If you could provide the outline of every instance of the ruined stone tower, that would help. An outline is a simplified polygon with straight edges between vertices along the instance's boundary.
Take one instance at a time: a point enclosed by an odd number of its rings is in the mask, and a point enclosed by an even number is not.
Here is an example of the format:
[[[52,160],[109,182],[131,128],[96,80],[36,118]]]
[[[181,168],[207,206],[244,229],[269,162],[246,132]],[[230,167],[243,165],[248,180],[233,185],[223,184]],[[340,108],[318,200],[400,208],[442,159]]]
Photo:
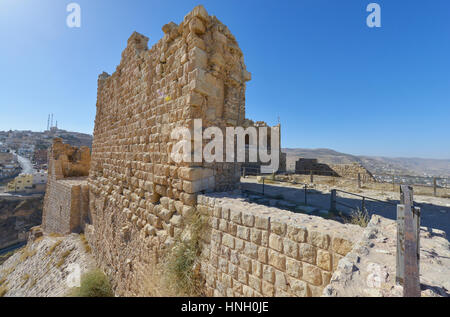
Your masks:
[[[63,144],[61,138],[55,138],[52,146],[49,150],[49,166],[47,187],[44,202],[42,226],[46,232],[54,233],[67,234],[73,232],[80,232],[88,220],[89,199],[87,177],[89,173],[90,163],[90,151],[88,147],[75,148],[67,144]]]
[[[240,168],[234,163],[176,163],[170,160],[171,149],[175,142],[169,136],[176,127],[188,127],[192,132],[194,119],[203,119],[203,128],[214,126],[224,129],[228,126],[242,125],[245,119],[245,83],[251,76],[245,67],[243,55],[233,35],[216,17],[210,16],[202,6],[198,6],[178,25],[172,22],[163,26],[164,37],[151,48],[147,48],[148,38],[136,32],[132,34],[123,53],[120,64],[111,76],[105,73],[99,76],[97,108],[89,183],[90,187],[90,210],[92,223],[85,232],[101,262],[114,270],[116,276],[128,276],[117,281],[119,293],[141,294],[154,264],[158,262],[158,248],[170,241],[181,229],[182,217],[188,216],[196,204],[197,194],[204,191],[216,191],[232,189],[239,180]]]

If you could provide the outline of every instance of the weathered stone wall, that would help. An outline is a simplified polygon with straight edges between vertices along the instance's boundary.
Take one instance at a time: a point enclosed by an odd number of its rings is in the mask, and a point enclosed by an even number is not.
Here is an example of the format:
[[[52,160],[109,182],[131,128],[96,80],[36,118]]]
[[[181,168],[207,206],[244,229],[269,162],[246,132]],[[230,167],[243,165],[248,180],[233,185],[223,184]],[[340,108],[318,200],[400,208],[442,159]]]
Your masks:
[[[295,170],[295,174],[308,174],[312,173],[315,175],[331,176],[348,178],[357,179],[359,173],[362,181],[367,182],[373,182],[376,180],[371,173],[364,167],[360,163],[342,164],[329,164],[319,163],[317,159],[309,159],[301,158],[296,161]]]
[[[341,259],[349,252],[362,233],[363,229],[355,225],[344,224],[314,216],[294,213],[247,202],[241,195],[229,193],[198,195],[197,211],[207,219],[207,226],[202,233],[200,264],[201,274],[205,280],[204,295],[209,296],[320,296]],[[129,208],[114,217],[113,212],[119,203],[109,196],[102,200],[97,200],[98,217],[103,217],[105,224],[101,226],[87,225],[85,233],[88,240],[93,244],[95,256],[99,265],[103,267],[113,279],[116,293],[121,296],[155,296],[166,295],[162,281],[164,270],[160,265],[172,246],[176,238],[182,234],[186,220],[195,210],[192,206],[178,209],[170,219],[155,211],[151,212],[143,211],[147,224],[141,221]],[[162,198],[162,208],[169,208],[169,198]]]
[[[357,179],[359,173],[361,176],[361,180],[365,182],[374,182],[376,181],[372,174],[364,167],[361,164],[357,163],[354,163],[350,164],[331,164],[330,166],[339,176],[347,178]]]
[[[278,169],[274,172],[278,173],[282,173],[286,172],[286,154],[281,152],[281,123],[273,127],[269,127],[266,122],[261,121],[253,122],[252,120],[246,119],[243,126],[244,128],[253,127],[257,128],[257,132],[256,137],[259,141],[259,127],[267,127],[267,148],[268,154],[272,153],[271,145],[272,133],[272,129],[278,130],[279,153],[278,158],[279,164]],[[250,141],[250,136],[246,134],[246,138],[245,142],[246,146],[245,155],[245,163],[242,163],[241,167],[242,171],[242,175],[257,175],[262,174],[273,173],[273,170],[268,170],[269,163],[261,161],[258,154],[257,162],[250,162],[249,154],[251,149],[249,145]],[[258,147],[254,147],[253,150],[258,151]]]
[[[135,32],[128,41],[128,45],[122,55],[122,60],[115,73],[110,76],[106,74],[99,77],[97,111],[93,147],[93,163],[91,171],[91,182],[95,194],[103,179],[111,186],[119,186],[115,191],[123,196],[123,189],[143,192],[137,194],[142,198],[145,191],[149,194],[153,203],[157,203],[160,197],[169,197],[190,205],[195,203],[195,193],[206,189],[221,190],[234,187],[239,178],[239,167],[232,163],[175,163],[170,158],[172,147],[176,142],[169,137],[176,127],[185,127],[193,130],[193,119],[202,119],[204,128],[211,126],[221,127],[241,125],[245,118],[245,81],[250,80],[250,74],[246,71],[242,54],[233,35],[217,18],[209,16],[204,8],[200,6],[187,15],[179,26],[172,22],[163,27],[164,37],[149,50],[147,46],[148,38]]]
[[[63,144],[61,139],[55,138],[52,146],[49,150],[49,170],[48,179],[44,201],[44,207],[42,221],[42,226],[45,231],[66,234],[73,232],[78,232],[82,230],[86,222],[89,222],[89,189],[87,181],[87,176],[89,172],[90,162],[90,152],[88,147],[75,148],[67,144]]]
[[[296,215],[256,205],[252,208],[230,200],[231,210],[221,206],[224,201],[217,201],[201,193],[232,189],[239,181],[240,163],[175,163],[169,158],[174,141],[170,137],[171,131],[178,126],[193,129],[193,119],[203,119],[203,128],[214,126],[222,128],[239,125],[245,127],[254,123],[245,118],[245,83],[251,76],[245,69],[242,54],[234,38],[226,27],[199,6],[187,15],[180,25],[169,23],[163,27],[165,37],[147,50],[148,37],[135,33],[131,36],[115,74],[103,74],[99,77],[97,111],[93,145],[91,170],[89,175],[91,224],[85,226],[85,234],[94,252],[97,261],[113,279],[116,294],[123,296],[164,295],[158,286],[161,275],[160,264],[177,237],[183,232],[188,218],[197,210],[209,219],[209,228],[202,244],[202,273],[206,280],[205,295],[268,295],[305,296],[320,295],[338,261],[352,246],[352,235],[348,233],[350,227],[312,217]],[[318,225],[337,230],[335,235],[319,233]]]
[[[163,27],[164,37],[151,48],[147,48],[148,38],[135,32],[129,39],[120,64],[112,75],[103,74],[99,77],[97,108],[89,183],[90,187],[90,210],[93,225],[87,227],[86,234],[100,263],[115,272],[118,294],[143,294],[144,285],[152,274],[153,266],[159,262],[160,248],[169,243],[181,224],[180,218],[192,212],[198,192],[226,190],[236,187],[240,174],[240,165],[233,163],[176,163],[169,158],[175,141],[170,138],[171,132],[178,127],[185,127],[193,131],[193,119],[203,119],[203,127],[216,126],[224,131],[227,126],[243,125],[245,117],[245,82],[251,79],[246,69],[242,53],[233,35],[216,17],[210,16],[202,6],[198,6],[178,25],[172,22]]]
[[[339,176],[329,165],[321,163],[319,163],[317,159],[311,159],[301,158],[296,161],[295,166],[295,173],[298,174],[307,174],[309,175],[311,173],[315,175],[335,176]]]
[[[330,297],[403,297],[403,287],[396,280],[397,224],[395,220],[388,219],[374,214],[360,239],[340,262],[338,267],[332,276],[330,283],[323,291],[323,296]],[[445,231],[424,227],[420,227],[420,280],[422,297],[434,297],[439,296],[450,297],[450,243],[446,238]]]
[[[74,179],[69,179],[53,181],[47,187],[44,206],[43,223],[43,229],[47,232],[52,232],[64,234],[68,234],[72,232],[80,232],[88,218],[89,198],[89,192],[86,178],[76,178]]]
[[[202,270],[206,280],[206,296],[320,296],[325,286],[329,283],[332,273],[336,268],[340,259],[350,251],[362,232],[361,227],[324,219],[319,217],[297,214],[248,202],[242,197],[219,194],[200,195],[197,202],[200,213],[209,216],[210,236],[203,247]]]

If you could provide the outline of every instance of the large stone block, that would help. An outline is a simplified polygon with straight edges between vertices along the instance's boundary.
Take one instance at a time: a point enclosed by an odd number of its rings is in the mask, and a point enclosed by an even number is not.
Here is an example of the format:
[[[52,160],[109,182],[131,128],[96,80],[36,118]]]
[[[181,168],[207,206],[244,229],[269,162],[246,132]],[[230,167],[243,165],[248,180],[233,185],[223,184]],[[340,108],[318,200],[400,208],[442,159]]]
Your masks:
[[[283,239],[279,236],[276,234],[270,234],[269,239],[269,247],[277,251],[282,252],[283,252]]]
[[[299,259],[303,262],[314,264],[316,263],[316,248],[313,246],[309,244],[305,243],[301,243],[299,246]]]
[[[322,284],[322,272],[318,267],[305,263],[303,265],[303,270],[302,279],[307,282],[313,285],[318,286]]]
[[[268,263],[274,267],[279,269],[283,271],[285,270],[286,261],[286,257],[276,251],[269,249],[268,252]]]
[[[337,253],[344,256],[349,252],[350,252],[353,246],[351,242],[348,240],[338,237],[334,236],[332,240],[332,250]]]
[[[331,271],[331,255],[328,251],[320,250],[320,248],[317,252],[317,266],[327,271]]]

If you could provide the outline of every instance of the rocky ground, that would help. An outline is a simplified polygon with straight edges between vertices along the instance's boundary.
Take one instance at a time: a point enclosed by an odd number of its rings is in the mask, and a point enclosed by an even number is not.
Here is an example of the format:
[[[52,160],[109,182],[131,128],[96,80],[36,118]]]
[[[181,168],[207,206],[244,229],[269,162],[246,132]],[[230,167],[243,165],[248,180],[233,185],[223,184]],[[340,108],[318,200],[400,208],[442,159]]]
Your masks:
[[[390,297],[403,296],[403,288],[396,283],[396,223],[391,220],[377,216],[373,216],[360,241],[347,256],[340,261],[337,269],[332,276],[330,284],[324,289],[324,296],[343,296],[347,297],[362,296],[377,297],[381,296]],[[420,271],[421,297],[432,297],[439,296],[450,297],[450,243],[445,237],[445,233],[439,230],[432,230],[422,227],[420,235]]]
[[[77,234],[72,234],[65,236],[47,235],[40,237],[35,240],[30,240],[26,246],[18,251],[0,266],[0,296],[13,297],[48,297],[63,296],[67,295],[70,290],[70,286],[74,286],[79,276],[95,267],[95,262],[81,236]]]
[[[40,224],[42,220],[43,197],[41,195],[37,197],[14,197],[8,198],[0,196],[0,249],[2,249],[9,246],[26,240],[26,232],[32,227]]]
[[[373,203],[367,204],[372,218],[360,241],[351,252],[344,259],[340,261],[338,270],[334,272],[331,283],[324,293],[325,296],[402,296],[403,288],[395,283],[396,269],[396,206],[399,202],[399,193],[361,189],[358,194],[378,199],[393,204]],[[421,208],[420,261],[420,277],[422,296],[450,296],[450,244],[447,238],[450,231],[450,199],[428,196],[414,195],[415,204]],[[308,187],[307,202],[306,206],[303,186],[283,183],[268,183],[264,189],[265,195],[257,194],[249,195],[256,200],[296,212],[312,214],[327,217],[331,215],[328,211],[330,204],[330,190],[337,187],[317,184]],[[257,183],[256,179],[246,178],[241,180],[241,187],[254,193],[262,193],[262,185]],[[350,205],[361,206],[361,199],[341,192],[337,200]]]

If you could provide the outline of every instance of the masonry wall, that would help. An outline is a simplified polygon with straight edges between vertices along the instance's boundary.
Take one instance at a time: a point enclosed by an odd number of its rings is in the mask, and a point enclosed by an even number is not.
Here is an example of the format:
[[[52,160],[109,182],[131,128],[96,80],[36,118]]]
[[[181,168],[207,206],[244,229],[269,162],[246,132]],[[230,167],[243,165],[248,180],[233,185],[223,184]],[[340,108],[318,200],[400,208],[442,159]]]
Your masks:
[[[311,172],[315,175],[331,176],[348,178],[357,179],[359,173],[362,181],[367,182],[374,182],[375,179],[371,173],[364,167],[360,163],[342,164],[329,164],[319,163],[317,159],[309,159],[301,158],[296,161],[295,172],[297,174],[305,174],[309,175]]]
[[[147,48],[148,37],[133,32],[115,73],[99,75],[98,96],[91,166],[89,177],[90,194],[89,203],[92,222],[85,227],[85,233],[98,263],[112,278],[116,294],[120,296],[154,296],[165,295],[160,284],[163,272],[164,258],[183,231],[190,216],[197,211],[209,219],[210,223],[202,245],[202,273],[206,280],[204,293],[211,296],[228,295],[277,295],[302,296],[317,295],[328,282],[331,273],[340,256],[351,246],[348,241],[311,232],[306,228],[302,237],[299,228],[286,227],[292,216],[277,225],[268,218],[262,205],[259,213],[248,215],[246,208],[238,204],[232,212],[214,210],[214,206],[205,205],[204,193],[234,189],[239,182],[240,163],[176,163],[169,158],[174,141],[170,137],[171,131],[178,126],[193,129],[193,119],[203,119],[203,128],[214,126],[222,128],[240,125],[247,127],[250,121],[245,119],[245,83],[251,76],[245,69],[242,54],[233,35],[216,17],[209,16],[204,8],[199,6],[186,16],[180,25],[171,22],[163,27],[164,37],[151,48]]]
[[[49,170],[43,209],[42,224],[43,229],[47,232],[66,234],[73,232],[79,232],[83,230],[85,223],[89,223],[89,187],[87,181],[87,176],[90,164],[90,153],[87,147],[78,148],[62,143],[62,139],[56,138],[49,150]]]
[[[364,167],[361,165],[357,163],[354,163],[350,164],[331,164],[330,166],[336,173],[342,177],[357,179],[358,178],[358,174],[360,174],[361,178],[362,181],[367,182],[374,182],[376,181],[372,174]]]
[[[213,296],[320,296],[325,286],[329,284],[332,273],[336,268],[340,259],[348,253],[362,232],[362,228],[354,225],[344,225],[337,222],[303,214],[298,214],[247,202],[245,198],[219,194],[199,196],[198,210],[209,217],[210,235],[203,247],[202,271],[206,281],[206,296]]]
[[[202,119],[203,127],[216,126],[224,131],[227,126],[241,125],[245,118],[245,82],[251,79],[246,69],[242,53],[233,35],[216,17],[210,16],[202,6],[198,6],[178,25],[172,22],[162,27],[165,36],[148,50],[148,38],[135,32],[130,38],[119,65],[111,76],[105,73],[99,76],[97,107],[89,182],[90,190],[90,211],[93,224],[85,231],[99,262],[115,273],[118,292],[122,294],[142,294],[143,290],[140,286],[152,272],[152,267],[160,261],[160,249],[169,244],[181,225],[181,219],[191,212],[197,201],[197,194],[206,191],[221,191],[235,188],[239,182],[240,166],[234,163],[176,163],[170,159],[171,149],[177,141],[171,140],[170,134],[176,127],[185,127],[193,132],[193,119]]]

